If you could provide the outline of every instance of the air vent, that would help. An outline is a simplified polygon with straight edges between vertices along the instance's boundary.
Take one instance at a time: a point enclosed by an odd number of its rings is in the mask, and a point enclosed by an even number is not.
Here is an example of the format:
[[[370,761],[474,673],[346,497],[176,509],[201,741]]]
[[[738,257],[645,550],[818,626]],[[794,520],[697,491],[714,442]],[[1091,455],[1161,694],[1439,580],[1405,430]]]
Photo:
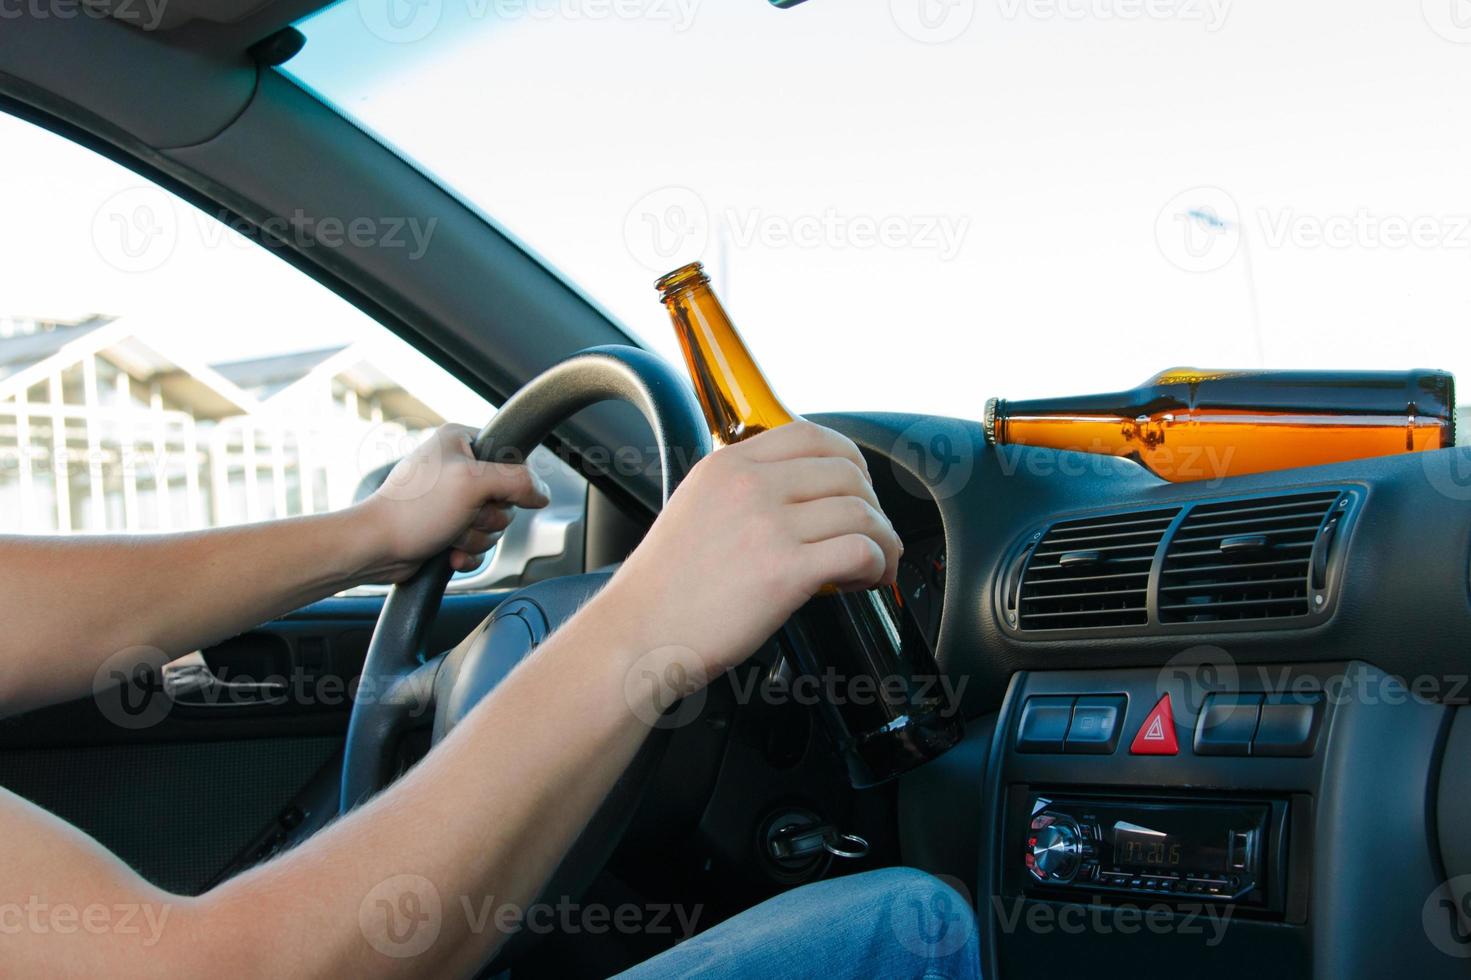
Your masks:
[[[1019,599],[1019,627],[1024,630],[1050,630],[1147,625],[1148,617],[1147,601],[1150,570],[1162,538],[1179,511],[1179,508],[1091,517],[1054,523],[1035,547],[1022,576]]]
[[[1168,544],[1160,581],[1157,612],[1162,623],[1191,623],[1295,617],[1309,615],[1314,548],[1326,516],[1336,508],[1341,491],[1330,490],[1282,496],[1201,504],[1192,508]]]

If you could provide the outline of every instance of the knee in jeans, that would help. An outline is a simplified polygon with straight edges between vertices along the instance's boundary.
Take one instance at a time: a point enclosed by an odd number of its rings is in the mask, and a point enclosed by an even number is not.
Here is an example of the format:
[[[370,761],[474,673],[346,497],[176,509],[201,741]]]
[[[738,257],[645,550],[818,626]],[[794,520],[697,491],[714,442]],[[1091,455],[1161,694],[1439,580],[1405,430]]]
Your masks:
[[[876,893],[886,897],[892,902],[915,904],[945,908],[970,908],[972,900],[967,886],[956,878],[942,878],[914,868],[896,867],[871,872],[862,876]]]
[[[893,869],[880,873],[889,911],[887,924],[900,945],[914,955],[927,960],[978,958],[978,929],[969,894],[961,894],[964,887],[958,880],[952,884],[926,873],[911,869]]]

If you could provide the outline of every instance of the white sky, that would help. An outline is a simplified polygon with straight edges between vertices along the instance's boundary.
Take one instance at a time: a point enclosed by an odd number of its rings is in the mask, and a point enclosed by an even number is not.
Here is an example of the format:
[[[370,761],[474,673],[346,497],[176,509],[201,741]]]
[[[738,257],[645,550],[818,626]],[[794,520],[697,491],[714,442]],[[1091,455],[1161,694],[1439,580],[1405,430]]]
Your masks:
[[[308,25],[309,45],[290,70],[482,208],[657,349],[673,354],[672,336],[650,283],[660,271],[703,256],[741,329],[793,409],[894,409],[977,417],[986,396],[1028,397],[1130,388],[1163,367],[1443,367],[1471,377],[1471,5],[1464,0],[869,0],[817,0],[785,12],[753,0],[348,0]],[[156,311],[213,360],[338,342],[363,329],[361,318],[270,256],[223,243],[183,212],[169,258],[149,273],[120,273],[92,232],[113,193],[139,183],[12,122],[1,122],[0,312]]]
[[[486,403],[355,308],[265,250],[115,164],[52,134],[0,113],[0,317],[76,320],[95,313],[130,318],[147,338],[167,342],[168,349],[210,363],[369,341],[379,364],[391,365],[399,380],[421,392],[434,392],[438,404],[468,424],[479,424],[487,415]]]
[[[166,322],[173,336],[212,361],[345,343],[377,328],[373,322],[266,251],[232,233],[208,216],[150,186],[135,174],[43,130],[0,113],[0,315],[76,318],[90,313],[137,315]],[[147,229],[130,229],[137,261],[120,249],[122,229],[115,222],[133,217],[139,207],[150,210],[160,234],[144,238]]]

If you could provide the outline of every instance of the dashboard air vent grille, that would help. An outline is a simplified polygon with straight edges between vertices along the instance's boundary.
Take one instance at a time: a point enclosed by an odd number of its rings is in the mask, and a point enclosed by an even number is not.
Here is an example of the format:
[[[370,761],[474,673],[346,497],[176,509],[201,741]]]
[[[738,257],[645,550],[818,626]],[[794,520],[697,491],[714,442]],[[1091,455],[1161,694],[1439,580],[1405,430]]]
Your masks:
[[[1189,623],[1293,617],[1309,615],[1310,576],[1314,546],[1324,519],[1341,495],[1336,489],[1272,497],[1201,504],[1191,510],[1169,542],[1161,573],[1158,602],[1161,623]]]
[[[1019,601],[1019,627],[1024,630],[1070,629],[1146,625],[1148,621],[1147,601],[1150,571],[1163,535],[1179,513],[1179,507],[1152,511],[1094,516],[1055,523],[1037,544],[1022,577]]]

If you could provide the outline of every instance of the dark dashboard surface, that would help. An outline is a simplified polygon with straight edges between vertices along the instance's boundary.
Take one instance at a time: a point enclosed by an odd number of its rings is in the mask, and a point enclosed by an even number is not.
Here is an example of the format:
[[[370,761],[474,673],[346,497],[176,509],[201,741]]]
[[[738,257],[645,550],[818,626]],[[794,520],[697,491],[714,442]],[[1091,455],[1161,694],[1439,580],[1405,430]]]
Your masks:
[[[970,715],[996,710],[1015,671],[1156,666],[1191,648],[1212,646],[1240,665],[1363,660],[1401,678],[1415,677],[1446,701],[1466,698],[1453,687],[1471,660],[1468,564],[1471,542],[1471,482],[1463,477],[1465,449],[1451,449],[1195,483],[1170,484],[1128,460],[1043,449],[987,446],[978,422],[868,412],[813,417],[847,434],[881,465],[872,466],[882,502],[907,542],[943,540],[943,606],[937,657],[948,672],[966,676],[965,711]],[[996,581],[1023,534],[1062,517],[1321,487],[1354,488],[1360,510],[1343,543],[1336,605],[1328,615],[1291,629],[1268,620],[1251,630],[1185,627],[1164,635],[1146,630],[1099,630],[1095,636],[1020,635],[1004,628],[997,614]]]

